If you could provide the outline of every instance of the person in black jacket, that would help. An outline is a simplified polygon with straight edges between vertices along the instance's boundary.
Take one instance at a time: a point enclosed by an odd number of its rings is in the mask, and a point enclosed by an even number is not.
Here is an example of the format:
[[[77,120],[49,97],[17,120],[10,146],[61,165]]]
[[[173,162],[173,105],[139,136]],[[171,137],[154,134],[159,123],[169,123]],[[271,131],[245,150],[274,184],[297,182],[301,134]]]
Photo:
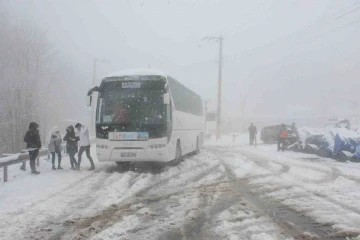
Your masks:
[[[37,175],[41,173],[36,170],[36,167],[35,162],[39,154],[39,150],[41,147],[41,142],[39,133],[38,129],[39,125],[35,122],[31,122],[29,125],[29,129],[26,133],[24,137],[24,142],[26,142],[29,153],[30,163],[31,173]]]
[[[252,122],[249,128],[248,127],[249,135],[249,141],[250,145],[254,145],[254,142],[256,147],[256,140],[257,130],[256,126],[252,125],[254,124]]]
[[[78,151],[78,146],[77,142],[79,141],[79,137],[76,137],[75,133],[74,128],[71,124],[70,126],[66,128],[67,133],[66,134],[63,139],[63,140],[67,142],[66,144],[66,148],[70,158],[71,168],[72,170],[76,170],[77,163],[75,157],[74,157],[75,155]]]

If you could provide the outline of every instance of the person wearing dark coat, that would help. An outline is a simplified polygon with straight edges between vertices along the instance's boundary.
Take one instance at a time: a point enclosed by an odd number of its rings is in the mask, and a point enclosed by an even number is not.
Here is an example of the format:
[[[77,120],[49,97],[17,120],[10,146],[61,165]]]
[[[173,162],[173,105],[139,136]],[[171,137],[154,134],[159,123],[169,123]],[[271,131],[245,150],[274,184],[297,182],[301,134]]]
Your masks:
[[[70,126],[66,128],[66,132],[67,132],[63,139],[63,140],[67,142],[66,144],[66,148],[67,152],[68,153],[70,158],[71,168],[72,170],[76,170],[77,163],[75,157],[75,155],[78,151],[78,141],[81,139],[75,135],[75,131],[73,126],[71,124]]]
[[[250,145],[254,145],[254,142],[256,147],[256,140],[257,130],[256,126],[252,125],[254,124],[252,122],[249,128],[248,127],[249,135],[249,139]]]
[[[41,142],[38,127],[40,126],[36,123],[32,121],[29,125],[29,129],[26,133],[24,137],[24,142],[28,143],[27,144],[27,148],[29,152],[30,163],[31,173],[36,175],[40,174],[40,172],[36,170],[36,166],[35,162],[39,154],[39,150],[41,147]]]

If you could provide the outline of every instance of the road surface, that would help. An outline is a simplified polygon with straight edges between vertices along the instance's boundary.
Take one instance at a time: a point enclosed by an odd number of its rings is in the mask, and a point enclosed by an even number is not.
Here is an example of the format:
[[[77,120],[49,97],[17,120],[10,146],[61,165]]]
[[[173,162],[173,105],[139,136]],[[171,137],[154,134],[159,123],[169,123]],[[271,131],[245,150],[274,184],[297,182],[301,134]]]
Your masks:
[[[198,155],[188,157],[178,165],[159,169],[146,164],[136,164],[126,169],[122,169],[111,163],[97,163],[97,169],[93,172],[86,171],[87,165],[79,172],[69,170],[68,158],[64,159],[66,169],[53,171],[49,162],[43,161],[40,169],[42,173],[38,177],[20,171],[15,167],[10,171],[11,181],[0,185],[0,239],[95,239],[188,239],[204,240],[231,239],[345,239],[359,239],[360,229],[360,163],[340,163],[330,159],[324,159],[311,155],[287,152],[275,152],[276,147],[271,145],[261,145],[257,148],[250,147],[243,141],[246,137],[232,143],[231,137],[225,137],[219,142],[209,141]]]

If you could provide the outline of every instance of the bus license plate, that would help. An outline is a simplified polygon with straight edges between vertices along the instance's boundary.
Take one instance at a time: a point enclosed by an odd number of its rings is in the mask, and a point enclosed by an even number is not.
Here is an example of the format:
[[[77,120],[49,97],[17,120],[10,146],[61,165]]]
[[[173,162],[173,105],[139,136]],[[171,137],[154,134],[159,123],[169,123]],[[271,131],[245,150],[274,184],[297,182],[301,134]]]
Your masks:
[[[136,157],[136,153],[121,153],[121,157]]]

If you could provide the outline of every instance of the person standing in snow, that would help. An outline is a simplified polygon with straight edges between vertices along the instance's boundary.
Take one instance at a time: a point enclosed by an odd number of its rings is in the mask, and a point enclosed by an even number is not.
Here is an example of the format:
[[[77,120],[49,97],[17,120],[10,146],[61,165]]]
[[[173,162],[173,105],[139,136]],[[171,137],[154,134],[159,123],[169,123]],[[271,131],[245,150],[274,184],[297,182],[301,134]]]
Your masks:
[[[279,133],[278,140],[278,151],[285,151],[286,143],[285,143],[288,133],[287,129],[285,125],[286,124],[282,124],[281,129]]]
[[[56,170],[55,163],[55,153],[57,154],[58,158],[58,165],[57,169],[62,170],[61,163],[62,140],[59,130],[56,126],[51,132],[50,141],[50,142],[48,146],[50,154],[51,152],[52,158],[52,169],[55,170]]]
[[[249,135],[249,139],[250,145],[254,145],[254,140],[255,142],[255,147],[256,145],[256,140],[257,130],[256,126],[252,125],[254,124],[252,122],[249,128],[248,127]]]
[[[295,123],[293,121],[291,129],[291,133],[295,135],[296,136],[296,140],[299,141],[300,139],[299,134],[296,127]]]
[[[68,153],[70,158],[71,168],[72,170],[76,170],[77,164],[75,157],[74,157],[77,152],[78,154],[78,141],[80,140],[79,137],[76,137],[74,128],[71,124],[70,126],[66,128],[66,132],[67,132],[63,139],[65,142],[66,140],[66,147],[67,153]]]
[[[39,154],[39,150],[41,147],[41,142],[39,133],[38,129],[39,125],[35,122],[31,122],[29,125],[29,129],[26,133],[24,137],[24,142],[26,142],[29,153],[30,163],[31,173],[36,175],[40,174],[40,172],[36,170],[35,160],[36,160]]]
[[[76,135],[79,137],[80,141],[80,147],[78,155],[78,160],[77,169],[80,170],[81,158],[84,151],[85,151],[88,159],[89,159],[91,166],[89,169],[90,171],[95,169],[95,166],[90,154],[90,145],[89,132],[87,128],[79,123],[78,122],[75,126],[75,127],[77,130]]]

